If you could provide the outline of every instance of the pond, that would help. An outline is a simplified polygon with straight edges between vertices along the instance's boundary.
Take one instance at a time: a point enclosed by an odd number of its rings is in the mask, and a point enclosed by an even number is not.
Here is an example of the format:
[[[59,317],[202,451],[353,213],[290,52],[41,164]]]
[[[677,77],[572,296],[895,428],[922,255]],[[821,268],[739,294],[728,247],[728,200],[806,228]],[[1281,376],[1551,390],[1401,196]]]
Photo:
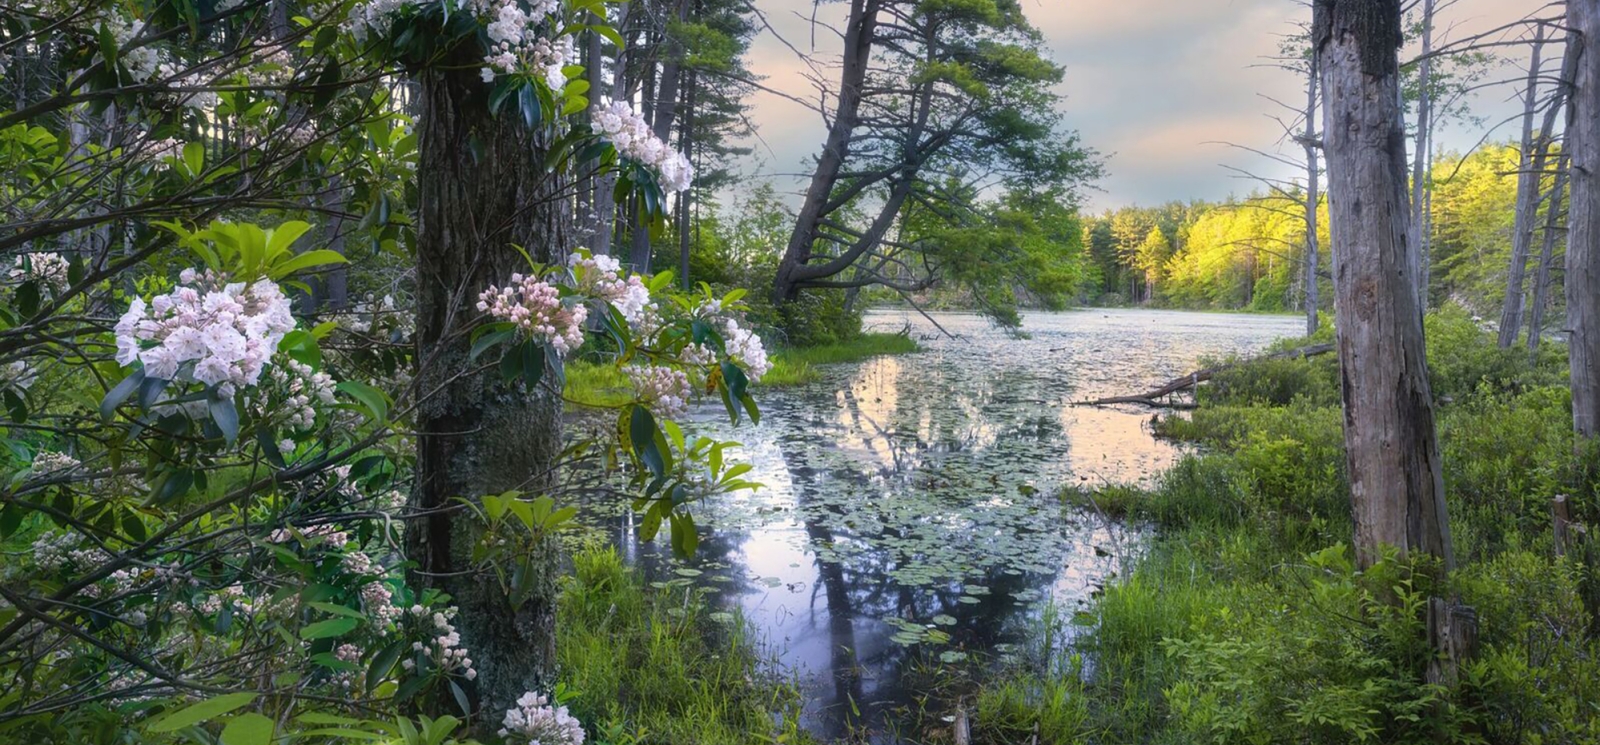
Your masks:
[[[695,413],[697,431],[740,442],[760,491],[696,507],[697,521],[707,529],[692,565],[671,564],[657,545],[638,544],[627,525],[617,532],[623,552],[659,580],[684,576],[713,589],[717,600],[760,632],[785,671],[799,678],[806,701],[804,725],[823,740],[870,731],[874,740],[891,743],[894,722],[913,706],[928,668],[1003,652],[1025,641],[1047,605],[1068,614],[1085,604],[1138,546],[1138,533],[1062,505],[1058,495],[1063,485],[1149,482],[1181,454],[1176,447],[1150,436],[1148,409],[1073,407],[1074,401],[1142,391],[1193,369],[1201,356],[1254,353],[1278,338],[1302,333],[1303,320],[1293,317],[1130,310],[1085,310],[1025,315],[1022,339],[1006,335],[977,315],[938,313],[933,320],[958,338],[950,339],[917,313],[873,311],[865,323],[871,330],[911,329],[926,351],[828,366],[816,384],[758,393],[764,416],[760,426],[729,427],[719,405],[707,405]]]

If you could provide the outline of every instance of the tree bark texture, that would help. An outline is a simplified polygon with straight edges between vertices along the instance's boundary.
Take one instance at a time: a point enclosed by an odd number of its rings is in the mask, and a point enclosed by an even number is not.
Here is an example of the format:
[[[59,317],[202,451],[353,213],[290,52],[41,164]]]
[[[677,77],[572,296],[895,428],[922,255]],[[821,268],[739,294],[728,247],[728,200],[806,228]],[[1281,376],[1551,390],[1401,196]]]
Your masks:
[[[528,271],[514,243],[540,261],[559,261],[567,254],[571,203],[561,196],[560,178],[546,174],[537,155],[542,144],[513,116],[492,117],[487,112],[488,89],[471,69],[452,71],[436,68],[420,73],[419,167],[420,209],[417,254],[417,355],[421,399],[417,413],[417,484],[411,501],[419,509],[447,508],[459,497],[473,498],[514,489],[535,493],[550,484],[561,443],[560,395],[543,385],[534,391],[504,384],[496,374],[469,360],[469,331],[481,321],[475,307],[478,294],[490,284],[505,284],[513,271]],[[539,583],[523,606],[514,611],[497,581],[474,569],[470,551],[481,535],[481,525],[469,514],[456,509],[411,524],[406,541],[420,581],[448,593],[459,610],[456,624],[478,671],[475,699],[486,722],[493,721],[525,691],[546,689],[553,681],[557,553],[553,543],[533,548]]]
[[[1367,567],[1380,558],[1382,546],[1395,546],[1402,554],[1419,551],[1441,558],[1447,571],[1453,567],[1453,556],[1424,348],[1421,308],[1407,249],[1408,218],[1405,138],[1399,104],[1397,51],[1401,41],[1399,0],[1316,0],[1313,37],[1323,82],[1324,120],[1335,292],[1335,309],[1344,406],[1344,426],[1358,562]]]
[[[1571,88],[1566,147],[1571,154],[1569,224],[1565,284],[1574,429],[1581,439],[1600,435],[1600,183],[1596,182],[1600,175],[1600,0],[1568,0],[1567,9],[1568,28],[1577,34],[1577,42],[1569,54],[1578,54]]]

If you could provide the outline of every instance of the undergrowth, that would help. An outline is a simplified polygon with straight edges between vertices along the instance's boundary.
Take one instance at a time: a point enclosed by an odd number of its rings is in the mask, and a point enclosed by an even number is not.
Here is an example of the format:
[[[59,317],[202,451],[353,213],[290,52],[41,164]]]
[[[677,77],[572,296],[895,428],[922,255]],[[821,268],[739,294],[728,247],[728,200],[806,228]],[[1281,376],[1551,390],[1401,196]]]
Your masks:
[[[1064,500],[1159,528],[1131,573],[1109,586],[1083,621],[1091,626],[1075,649],[1090,661],[1081,693],[1088,716],[1073,732],[1037,742],[1262,743],[1600,743],[1600,586],[1595,573],[1600,553],[1593,539],[1558,557],[1551,534],[1551,502],[1556,494],[1568,494],[1576,520],[1600,525],[1600,488],[1594,451],[1575,456],[1562,348],[1549,344],[1532,358],[1524,349],[1502,350],[1460,310],[1444,309],[1427,319],[1429,365],[1434,384],[1448,503],[1458,565],[1446,588],[1425,588],[1416,567],[1392,557],[1363,572],[1354,567],[1335,355],[1242,365],[1221,373],[1200,395],[1201,409],[1158,421],[1157,434],[1193,443],[1197,448],[1150,489],[1116,487],[1063,493]],[[1479,650],[1453,681],[1431,682],[1422,675],[1429,655],[1422,600],[1431,594],[1454,594],[1478,612]],[[1004,721],[1051,719],[1053,709],[1043,697],[1031,711],[997,710]],[[1005,681],[997,688],[1063,686],[1059,675]],[[1280,350],[1323,340],[1286,340]]]

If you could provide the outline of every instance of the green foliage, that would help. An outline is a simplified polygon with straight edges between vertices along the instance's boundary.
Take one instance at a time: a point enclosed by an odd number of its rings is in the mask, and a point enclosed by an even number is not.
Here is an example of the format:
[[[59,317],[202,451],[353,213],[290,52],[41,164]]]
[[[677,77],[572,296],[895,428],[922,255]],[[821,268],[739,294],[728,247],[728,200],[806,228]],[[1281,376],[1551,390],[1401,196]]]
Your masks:
[[[1065,501],[1156,524],[1163,530],[1129,575],[1111,585],[1082,621],[1092,627],[1083,645],[1097,669],[1083,695],[1089,699],[1090,728],[1110,742],[1213,743],[1531,743],[1590,742],[1600,730],[1600,636],[1596,541],[1576,540],[1564,558],[1554,556],[1550,524],[1551,497],[1564,493],[1576,521],[1600,518],[1600,458],[1590,451],[1575,455],[1560,350],[1502,352],[1464,310],[1446,307],[1428,318],[1429,364],[1439,382],[1438,424],[1458,567],[1448,589],[1478,611],[1480,648],[1452,684],[1432,684],[1421,675],[1429,654],[1421,605],[1429,590],[1412,583],[1413,569],[1391,558],[1363,573],[1353,569],[1345,546],[1352,540],[1335,357],[1250,363],[1221,374],[1201,395],[1202,407],[1189,416],[1161,418],[1156,432],[1199,444],[1200,452],[1178,462],[1153,489],[1117,487],[1063,493]],[[1285,340],[1278,348],[1296,348],[1309,340]]]
[[[1539,386],[1565,385],[1566,365],[1564,350],[1558,344],[1543,344],[1533,358],[1520,346],[1501,350],[1495,343],[1495,334],[1484,327],[1459,305],[1448,303],[1428,315],[1425,320],[1430,380],[1435,397],[1445,400],[1460,400],[1484,391],[1515,391]]]
[[[1245,582],[1231,589],[1232,601],[1194,619],[1187,630],[1162,642],[1179,669],[1166,694],[1175,730],[1199,742],[1409,743],[1474,741],[1474,727],[1447,687],[1427,682],[1423,674],[1430,653],[1423,624],[1429,589],[1413,583],[1413,569],[1390,559],[1357,574],[1346,546],[1338,544],[1305,557],[1303,566],[1286,568],[1265,582]],[[1293,603],[1283,600],[1284,587],[1300,586]]]
[[[844,342],[857,336],[861,330],[861,316],[846,305],[847,297],[841,292],[807,292],[794,300],[775,307],[766,306],[765,313],[759,303],[752,301],[752,318],[780,331],[783,346],[796,347],[819,346]]]
[[[559,606],[557,650],[560,676],[577,695],[568,705],[581,721],[596,723],[596,729],[626,735],[611,741],[657,745],[736,745],[780,737],[799,743],[799,694],[789,683],[772,675],[741,617],[716,610],[704,591],[682,578],[648,587],[611,548],[588,547],[574,554],[572,575],[565,583]]]
[[[1303,206],[1295,193],[1282,193],[1216,203],[1171,203],[1154,208],[1127,207],[1090,219],[1085,232],[1100,282],[1086,289],[1085,298],[1106,302],[1107,296],[1193,309],[1224,309],[1278,312],[1299,306],[1303,291],[1303,264],[1305,249]]]
[[[1020,326],[1019,306],[1024,304],[1055,309],[1063,308],[1084,282],[1082,228],[1076,212],[1059,192],[1040,193],[1012,192],[994,203],[985,205],[975,214],[957,218],[942,210],[909,208],[901,239],[916,242],[939,268],[946,292],[960,292],[963,305],[981,310],[1004,327]]]

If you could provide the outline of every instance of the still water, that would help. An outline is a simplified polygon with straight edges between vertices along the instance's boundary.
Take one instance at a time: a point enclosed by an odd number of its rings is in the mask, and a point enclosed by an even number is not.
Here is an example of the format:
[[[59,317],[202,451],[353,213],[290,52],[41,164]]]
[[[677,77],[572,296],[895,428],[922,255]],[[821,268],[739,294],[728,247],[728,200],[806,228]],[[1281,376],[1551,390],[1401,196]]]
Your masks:
[[[1251,353],[1304,329],[1298,318],[1132,310],[1089,310],[1026,315],[1023,338],[1011,338],[974,314],[934,314],[952,340],[916,313],[873,312],[865,324],[872,330],[910,329],[926,351],[826,367],[821,381],[799,388],[759,391],[762,425],[730,428],[719,405],[696,412],[696,431],[741,442],[759,492],[695,507],[706,534],[691,566],[669,564],[658,546],[637,544],[626,529],[617,537],[628,557],[659,579],[687,577],[712,589],[727,611],[744,615],[787,673],[799,678],[806,701],[804,725],[826,740],[869,729],[880,742],[913,707],[928,668],[1001,653],[1026,640],[1047,603],[1068,614],[1088,601],[1138,547],[1137,533],[1061,505],[1057,495],[1063,485],[1147,482],[1178,458],[1178,448],[1150,437],[1147,409],[1072,407],[1074,401],[1138,392],[1194,369],[1200,357]]]

